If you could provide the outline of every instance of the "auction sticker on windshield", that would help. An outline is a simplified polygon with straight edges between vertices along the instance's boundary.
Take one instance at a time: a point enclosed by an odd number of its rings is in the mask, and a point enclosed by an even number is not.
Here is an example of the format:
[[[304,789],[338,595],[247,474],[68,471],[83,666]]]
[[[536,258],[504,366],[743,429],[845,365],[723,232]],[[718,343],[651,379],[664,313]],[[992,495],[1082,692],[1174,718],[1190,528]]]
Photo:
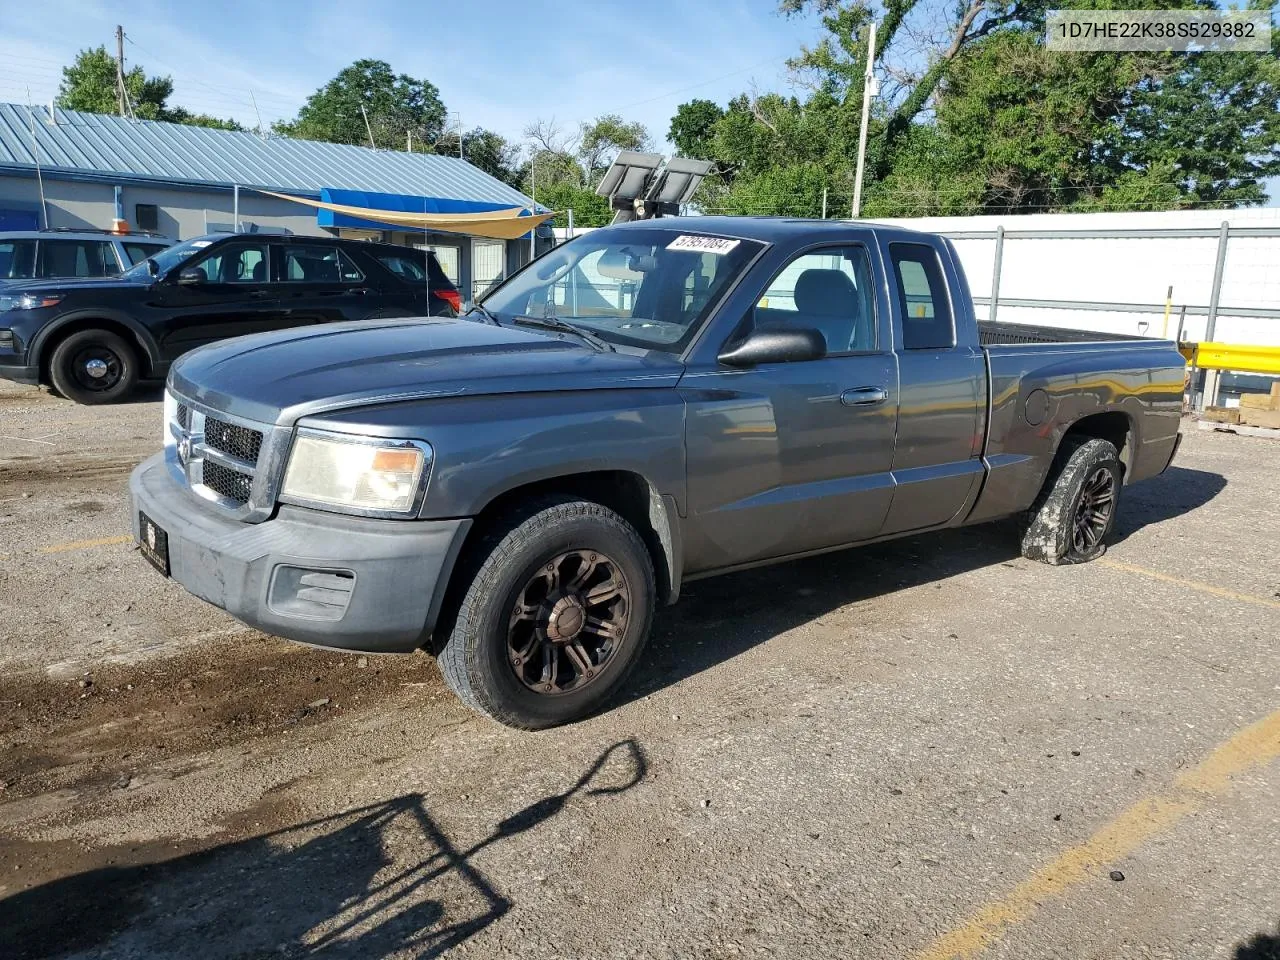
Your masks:
[[[667,245],[667,250],[687,250],[722,255],[727,254],[739,245],[740,241],[707,236],[687,235],[681,235]]]

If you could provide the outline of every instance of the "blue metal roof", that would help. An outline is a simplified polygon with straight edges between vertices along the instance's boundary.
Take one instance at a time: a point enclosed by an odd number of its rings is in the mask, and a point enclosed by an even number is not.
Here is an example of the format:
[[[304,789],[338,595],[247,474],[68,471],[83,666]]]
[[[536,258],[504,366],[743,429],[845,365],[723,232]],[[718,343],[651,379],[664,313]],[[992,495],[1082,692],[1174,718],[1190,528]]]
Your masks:
[[[33,115],[40,167],[53,176],[59,173],[123,177],[182,184],[261,187],[317,196],[323,187],[443,198],[509,206],[531,206],[530,198],[457,157],[400,152],[236,132],[56,109],[51,124],[49,107],[0,103],[0,171],[36,168],[32,139]]]

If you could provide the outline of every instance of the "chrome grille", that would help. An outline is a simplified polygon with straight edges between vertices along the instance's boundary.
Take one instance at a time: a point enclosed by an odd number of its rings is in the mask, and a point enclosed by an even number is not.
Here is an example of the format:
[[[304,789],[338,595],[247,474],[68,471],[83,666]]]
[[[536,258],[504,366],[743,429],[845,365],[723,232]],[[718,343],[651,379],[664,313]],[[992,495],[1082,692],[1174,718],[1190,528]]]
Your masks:
[[[204,433],[204,442],[208,447],[228,454],[249,464],[256,465],[263,440],[263,432],[227,422],[210,416],[205,418]]]
[[[242,505],[248,503],[252,490],[252,476],[212,461],[205,461],[203,465],[203,474],[202,478],[204,486],[223,498]]]
[[[285,449],[287,439],[267,424],[235,420],[171,393],[166,402],[168,413],[166,455],[172,470],[197,494],[251,522],[265,519],[270,515],[275,499],[275,475],[279,469],[269,452]]]

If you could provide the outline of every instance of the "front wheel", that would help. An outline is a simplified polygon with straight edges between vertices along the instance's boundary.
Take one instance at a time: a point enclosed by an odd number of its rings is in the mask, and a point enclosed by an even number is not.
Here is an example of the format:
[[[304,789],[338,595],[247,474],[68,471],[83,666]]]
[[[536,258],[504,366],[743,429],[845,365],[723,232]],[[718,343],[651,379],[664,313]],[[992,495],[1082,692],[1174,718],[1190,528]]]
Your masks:
[[[618,690],[640,657],[651,626],[656,591],[652,560],[637,530],[615,512],[594,502],[555,497],[527,505],[500,524],[471,551],[469,559],[476,572],[466,586],[451,623],[441,625],[449,633],[438,658],[446,682],[467,705],[508,726],[535,730],[570,722],[594,712]]]
[[[139,362],[136,352],[122,337],[110,331],[91,329],[76,331],[56,346],[50,361],[50,377],[53,386],[63,397],[82,404],[107,404],[123,400],[132,392],[139,375]]]
[[[1050,479],[1027,515],[1021,546],[1022,556],[1053,565],[1087,562],[1101,556],[1106,551],[1105,538],[1110,534],[1115,521],[1123,474],[1116,447],[1106,440],[1082,437],[1066,439],[1055,461]]]

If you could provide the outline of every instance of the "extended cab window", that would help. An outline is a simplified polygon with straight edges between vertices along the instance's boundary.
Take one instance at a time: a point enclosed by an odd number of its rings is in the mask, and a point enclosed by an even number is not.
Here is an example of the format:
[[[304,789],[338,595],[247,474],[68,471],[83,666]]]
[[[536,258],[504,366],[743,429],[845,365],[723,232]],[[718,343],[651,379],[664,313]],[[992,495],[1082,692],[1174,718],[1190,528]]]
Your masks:
[[[284,261],[284,277],[285,281],[330,283],[361,282],[365,276],[346,254],[338,248],[318,245],[292,244],[283,247]]]
[[[0,240],[0,280],[29,279],[34,276],[36,245],[36,240]]]
[[[904,349],[948,349],[955,345],[954,329],[951,310],[937,255],[933,248],[925,244],[891,243],[889,247],[896,279],[896,292],[902,321]]]
[[[269,279],[267,249],[264,244],[225,246],[197,263],[189,269],[202,271],[207,282],[212,283],[266,283]]]
[[[823,248],[801,254],[788,263],[773,280],[754,308],[754,329],[784,328],[817,329],[824,337],[828,354],[875,351],[877,343],[870,265],[865,249],[857,244]]]

